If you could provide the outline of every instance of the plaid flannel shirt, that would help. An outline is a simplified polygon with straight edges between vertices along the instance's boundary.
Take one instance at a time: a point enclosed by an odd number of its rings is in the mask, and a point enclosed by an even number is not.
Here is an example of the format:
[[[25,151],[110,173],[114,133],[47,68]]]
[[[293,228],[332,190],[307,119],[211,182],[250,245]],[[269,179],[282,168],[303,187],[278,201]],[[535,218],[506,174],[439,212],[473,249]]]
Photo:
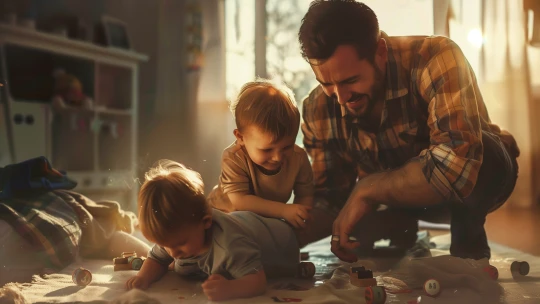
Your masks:
[[[386,70],[385,97],[380,126],[376,134],[370,133],[361,128],[362,121],[348,114],[347,110],[325,94],[319,85],[303,100],[303,124],[304,146],[311,158],[317,195],[324,198],[335,207],[342,207],[358,179],[374,172],[396,168],[415,158],[423,164],[423,172],[430,185],[447,200],[460,200],[470,194],[476,182],[483,155],[482,130],[498,135],[502,130],[491,122],[473,71],[457,44],[445,37],[433,36],[390,37],[382,33],[387,43],[388,55]]]

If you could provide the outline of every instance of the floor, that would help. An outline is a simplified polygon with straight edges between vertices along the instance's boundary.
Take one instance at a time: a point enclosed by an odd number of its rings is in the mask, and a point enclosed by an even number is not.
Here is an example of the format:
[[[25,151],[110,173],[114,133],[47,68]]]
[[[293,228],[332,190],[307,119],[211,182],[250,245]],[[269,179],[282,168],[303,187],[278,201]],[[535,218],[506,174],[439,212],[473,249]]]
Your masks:
[[[504,207],[488,215],[485,227],[489,239],[495,242],[536,256],[540,256],[540,238],[538,235],[540,232],[540,206],[534,209],[516,208]]]
[[[532,209],[505,207],[503,207],[488,215],[485,226],[489,240],[505,246],[510,247],[535,256],[540,256],[540,237],[537,236],[540,232],[540,207]],[[448,230],[430,230],[430,234],[434,236],[448,233]]]

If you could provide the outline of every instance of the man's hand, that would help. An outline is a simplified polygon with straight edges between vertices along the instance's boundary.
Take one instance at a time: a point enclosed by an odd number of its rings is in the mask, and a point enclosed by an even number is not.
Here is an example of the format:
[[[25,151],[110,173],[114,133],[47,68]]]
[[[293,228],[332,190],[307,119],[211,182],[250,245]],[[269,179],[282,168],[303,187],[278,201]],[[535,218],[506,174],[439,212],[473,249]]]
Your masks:
[[[358,181],[350,196],[334,222],[332,236],[331,248],[333,253],[341,259],[348,262],[355,262],[358,258],[349,250],[359,246],[359,242],[350,242],[349,235],[352,231],[354,226],[369,212],[373,211],[375,205],[382,204],[392,207],[406,208],[411,207],[415,208],[432,206],[441,203],[443,199],[431,186],[427,181],[422,171],[422,166],[420,162],[416,161],[410,161],[400,168],[391,171],[376,173],[367,176]],[[365,233],[370,233],[370,231],[365,231]]]
[[[340,259],[346,262],[352,263],[357,261],[357,257],[351,250],[361,245],[353,239],[349,239],[351,232],[356,224],[364,215],[372,210],[372,207],[367,204],[362,198],[352,199],[354,200],[349,199],[334,222],[333,227],[331,246],[331,251]],[[364,233],[370,233],[368,230]]]
[[[125,286],[127,290],[130,290],[135,288],[138,289],[146,290],[149,286],[150,285],[150,281],[141,276],[137,275],[132,277],[126,282]]]
[[[218,274],[214,274],[209,276],[207,280],[202,284],[203,291],[210,301],[222,301],[227,300],[232,298],[232,290],[230,287],[230,281]]]
[[[285,204],[282,212],[282,216],[285,220],[298,229],[307,227],[305,222],[310,219],[309,211],[312,210],[310,206],[301,205],[297,204]]]

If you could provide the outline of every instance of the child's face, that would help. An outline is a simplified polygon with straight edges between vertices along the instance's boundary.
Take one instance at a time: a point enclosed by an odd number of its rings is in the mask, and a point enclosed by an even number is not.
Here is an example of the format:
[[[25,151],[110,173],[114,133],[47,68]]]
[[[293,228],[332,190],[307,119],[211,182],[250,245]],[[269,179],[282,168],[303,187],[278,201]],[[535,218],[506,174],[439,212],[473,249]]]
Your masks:
[[[206,215],[200,223],[183,227],[176,233],[172,233],[171,236],[167,242],[163,244],[157,244],[163,247],[171,257],[183,259],[194,257],[202,254],[208,249],[210,242],[210,238],[206,236],[206,232],[211,226],[212,221],[210,215]]]
[[[292,153],[294,148],[295,140],[295,136],[286,136],[274,142],[271,134],[263,132],[258,128],[254,126],[249,126],[245,131],[241,133],[236,129],[234,133],[240,145],[244,146],[249,156],[254,163],[263,168],[269,171],[275,171],[279,170],[283,162],[284,158],[289,157]]]

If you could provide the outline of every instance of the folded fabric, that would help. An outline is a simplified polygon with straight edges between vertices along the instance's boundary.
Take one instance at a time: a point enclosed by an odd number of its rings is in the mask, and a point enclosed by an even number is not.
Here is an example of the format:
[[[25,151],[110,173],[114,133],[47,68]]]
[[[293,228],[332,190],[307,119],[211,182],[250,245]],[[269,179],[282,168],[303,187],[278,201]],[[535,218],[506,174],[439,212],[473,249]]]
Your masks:
[[[9,165],[0,169],[0,200],[37,193],[60,189],[73,189],[78,183],[68,177],[65,172],[53,169],[47,158],[42,156],[31,159],[15,164]]]
[[[77,215],[68,203],[53,192],[48,192],[40,194],[30,195],[19,198],[13,197],[0,201],[0,219],[5,221],[24,239],[31,245],[38,259],[42,260],[44,265],[49,268],[60,269],[70,264],[74,259],[78,253],[80,239],[82,233],[79,225],[80,221]],[[20,254],[27,254],[23,252]]]

